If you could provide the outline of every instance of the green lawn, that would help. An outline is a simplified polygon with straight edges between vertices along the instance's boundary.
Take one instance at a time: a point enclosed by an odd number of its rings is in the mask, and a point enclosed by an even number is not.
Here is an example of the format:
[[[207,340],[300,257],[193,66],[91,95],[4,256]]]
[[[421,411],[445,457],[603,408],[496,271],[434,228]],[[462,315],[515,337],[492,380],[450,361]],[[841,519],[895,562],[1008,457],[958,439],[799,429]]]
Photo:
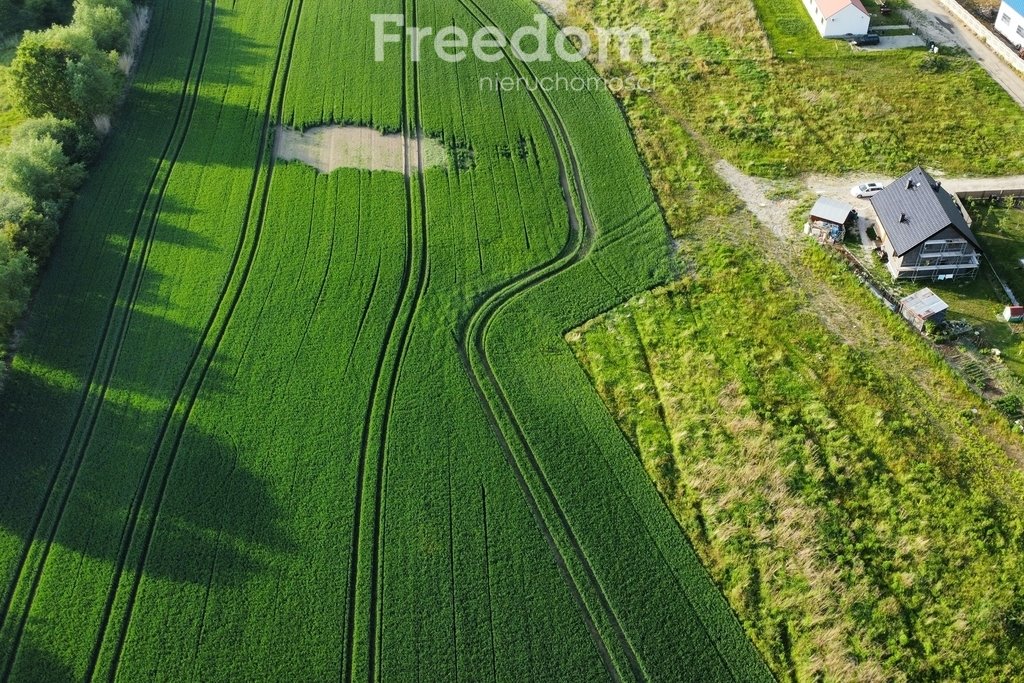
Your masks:
[[[966,320],[981,333],[978,343],[982,348],[995,348],[1000,351],[1007,367],[1019,378],[1024,379],[1024,349],[1021,345],[1020,325],[1010,325],[999,318],[1009,300],[997,282],[994,273],[1005,282],[1020,300],[1024,299],[1024,271],[1018,259],[1024,258],[1024,210],[997,207],[986,201],[968,202],[968,210],[974,220],[973,227],[985,251],[986,261],[979,276],[973,281],[936,283],[927,284],[950,306],[948,318]]]

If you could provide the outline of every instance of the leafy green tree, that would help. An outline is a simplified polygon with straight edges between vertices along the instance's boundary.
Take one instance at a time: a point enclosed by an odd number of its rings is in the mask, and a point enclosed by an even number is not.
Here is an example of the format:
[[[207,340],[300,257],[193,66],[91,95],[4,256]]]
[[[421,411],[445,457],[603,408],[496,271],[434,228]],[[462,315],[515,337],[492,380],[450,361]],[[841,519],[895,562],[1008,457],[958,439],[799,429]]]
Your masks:
[[[0,37],[13,34],[23,30],[48,26],[55,23],[66,23],[71,17],[71,2],[67,0],[0,0]]]
[[[6,236],[0,234],[0,336],[6,337],[14,323],[24,310],[28,300],[34,275],[34,269],[31,259],[22,251],[17,249]]]
[[[21,40],[9,70],[9,80],[14,101],[20,110],[33,118],[49,115],[82,123],[90,121],[94,116],[110,112],[114,104],[121,79],[118,71],[116,54],[100,50],[87,30],[76,26],[58,26],[43,31],[26,33]]]
[[[71,162],[89,162],[98,150],[98,140],[91,130],[68,119],[59,119],[49,114],[39,118],[28,119],[13,129],[11,135],[12,139],[37,139],[48,136],[60,143],[63,151]]]
[[[24,250],[38,263],[43,261],[48,256],[58,232],[56,217],[56,208],[52,203],[40,211],[31,198],[21,193],[0,189],[0,235],[11,241],[15,248]]]
[[[114,0],[75,0],[73,24],[88,32],[100,50],[124,52],[127,47],[129,39],[128,17],[132,7],[129,2]]]

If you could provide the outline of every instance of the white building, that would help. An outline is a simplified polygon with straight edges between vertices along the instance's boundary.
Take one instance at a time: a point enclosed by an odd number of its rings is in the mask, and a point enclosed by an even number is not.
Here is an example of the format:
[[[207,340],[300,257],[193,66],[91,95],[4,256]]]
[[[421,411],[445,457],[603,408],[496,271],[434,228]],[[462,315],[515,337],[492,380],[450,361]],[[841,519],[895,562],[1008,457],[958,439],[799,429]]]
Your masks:
[[[860,0],[802,0],[820,34],[824,37],[834,37],[849,34],[863,35],[867,33],[870,21],[870,15]],[[1024,0],[1011,0],[1016,3],[1024,2]]]
[[[1000,10],[995,22],[996,29],[1002,34],[1015,46],[1019,47],[1024,45],[1024,0],[1003,0]]]

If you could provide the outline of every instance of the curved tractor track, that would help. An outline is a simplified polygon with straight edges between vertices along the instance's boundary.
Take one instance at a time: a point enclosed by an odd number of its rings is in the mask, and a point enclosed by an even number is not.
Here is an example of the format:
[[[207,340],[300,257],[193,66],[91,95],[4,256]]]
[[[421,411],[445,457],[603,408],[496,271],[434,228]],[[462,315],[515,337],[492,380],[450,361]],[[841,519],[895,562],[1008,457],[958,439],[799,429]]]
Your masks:
[[[32,571],[25,604],[20,612],[2,675],[3,681],[9,678],[39,584],[52,546],[78,477],[126,338],[141,289],[170,177],[184,146],[198,102],[198,94],[208,55],[217,0],[210,0],[208,11],[205,1],[200,7],[197,29],[171,130],[147,184],[145,193],[132,227],[116,285],[109,304],[102,332],[71,425],[32,527],[0,610],[0,628],[7,629],[17,589],[25,578],[34,543],[55,498],[59,496],[54,518],[49,527],[36,566]],[[112,331],[118,301],[122,295],[142,224],[158,183],[155,202],[142,244],[138,262],[128,284],[128,298],[117,332]],[[111,334],[115,334],[114,345],[103,371],[95,401],[90,412],[89,404]],[[70,469],[62,492],[58,490],[61,475],[70,461]],[[196,58],[202,41],[202,53],[196,70]],[[87,420],[83,433],[78,432],[83,420]],[[73,447],[79,436],[81,441],[77,449]],[[202,40],[205,25],[206,38]]]
[[[398,296],[392,311],[375,367],[362,435],[357,469],[348,584],[348,606],[341,678],[345,681],[353,680],[357,672],[357,661],[355,629],[360,607],[358,589],[361,550],[363,543],[363,521],[371,443],[376,442],[376,459],[374,463],[372,487],[371,534],[368,574],[369,588],[367,600],[367,678],[372,683],[379,679],[380,619],[380,575],[383,558],[382,548],[384,483],[390,421],[398,384],[415,317],[425,291],[429,271],[428,232],[422,139],[423,131],[420,102],[420,87],[418,63],[414,61],[411,72],[412,92],[410,98],[409,88],[410,74],[404,58],[401,69],[403,110],[402,131],[405,140],[404,161],[406,212],[406,253]],[[385,391],[378,433],[373,440],[373,429],[384,367],[395,337],[396,326],[408,301],[409,308],[398,332],[397,349]],[[417,15],[416,0],[403,0],[403,15],[415,25]],[[413,171],[410,156],[414,145],[417,163],[415,191],[412,185]],[[414,199],[418,199],[419,217],[417,234]],[[411,299],[407,299],[411,285],[414,289]],[[403,37],[402,50],[405,55],[406,45]],[[411,281],[415,269],[415,283]]]
[[[470,315],[461,335],[457,336],[459,352],[481,404],[534,517],[555,557],[559,569],[570,590],[609,674],[615,681],[622,678],[604,636],[601,632],[550,526],[541,509],[541,505],[501,425],[500,416],[510,426],[521,449],[531,476],[539,482],[543,498],[554,512],[559,530],[570,546],[574,560],[582,570],[587,585],[597,598],[601,612],[613,630],[617,644],[626,660],[629,674],[635,681],[646,678],[637,656],[605,594],[596,575],[579,542],[517,419],[491,365],[486,349],[486,338],[492,321],[507,305],[587,258],[593,250],[597,231],[589,206],[577,157],[567,130],[548,94],[541,87],[528,90],[553,146],[570,223],[570,239],[558,255],[491,291]],[[481,26],[498,24],[473,0],[458,0]],[[527,63],[518,61],[507,47],[501,50],[520,78],[527,74],[537,83],[537,75]],[[560,137],[570,164],[568,170],[559,143]],[[540,92],[550,114],[546,113],[535,91]],[[578,213],[573,197],[573,189],[580,205]],[[571,188],[568,176],[571,168]]]

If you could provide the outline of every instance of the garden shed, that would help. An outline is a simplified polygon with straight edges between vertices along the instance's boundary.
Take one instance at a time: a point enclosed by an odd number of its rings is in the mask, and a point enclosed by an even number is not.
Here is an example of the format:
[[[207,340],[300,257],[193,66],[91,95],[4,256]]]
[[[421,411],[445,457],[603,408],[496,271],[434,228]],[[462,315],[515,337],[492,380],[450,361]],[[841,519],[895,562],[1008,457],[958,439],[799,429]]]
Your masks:
[[[845,236],[845,230],[852,217],[856,215],[853,207],[843,202],[822,196],[816,202],[809,213],[809,221],[805,232],[817,238],[821,241],[841,242]]]
[[[946,313],[949,307],[944,301],[929,288],[924,288],[900,300],[899,313],[919,330],[923,330],[927,322],[938,323],[944,322]]]

